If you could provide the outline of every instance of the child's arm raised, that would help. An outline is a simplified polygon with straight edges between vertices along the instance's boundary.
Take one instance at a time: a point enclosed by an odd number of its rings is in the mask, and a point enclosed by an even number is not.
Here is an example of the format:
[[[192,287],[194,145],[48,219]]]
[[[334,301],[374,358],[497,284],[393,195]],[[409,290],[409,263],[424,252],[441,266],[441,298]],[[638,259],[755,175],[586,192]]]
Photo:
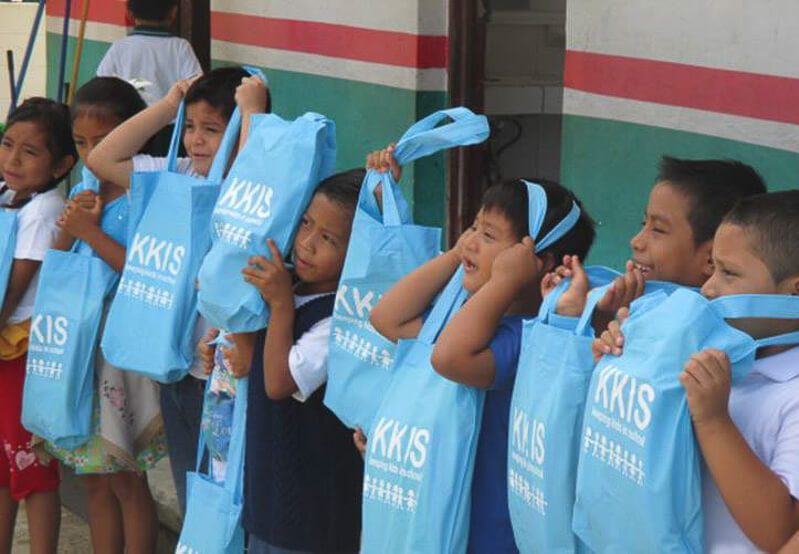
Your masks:
[[[746,442],[729,415],[728,407],[731,384],[730,361],[723,352],[709,349],[693,355],[679,379],[685,389],[696,435],[704,458],[722,497],[732,516],[749,539],[760,549],[770,552],[778,551],[799,528],[799,505],[781,479],[759,459]]]
[[[132,158],[138,153],[151,137],[174,120],[181,101],[194,79],[188,79],[175,83],[165,97],[146,109],[119,125],[94,148],[86,161],[87,167],[101,180],[108,181],[126,188],[130,188],[130,175],[133,170]]]
[[[258,113],[263,113],[266,109],[268,92],[266,85],[262,79],[254,76],[242,78],[242,82],[237,88],[235,94],[235,101],[241,112],[241,126],[239,142],[239,151],[243,148],[246,142],[249,132],[251,116]]]
[[[777,554],[799,554],[799,531],[793,537]]]
[[[459,239],[455,247],[424,264],[396,283],[390,290],[385,293],[371,312],[370,321],[378,332],[392,342],[402,339],[408,339],[417,337],[422,326],[422,315],[437,295],[442,290],[461,263],[460,249],[465,239],[473,230],[469,229]]]
[[[70,201],[57,221],[59,228],[75,239],[81,240],[87,244],[113,269],[118,272],[123,271],[126,255],[126,248],[103,231],[100,225],[103,207],[103,203],[100,196],[90,191],[83,191]],[[62,235],[56,242],[61,243]]]
[[[533,239],[525,237],[523,241],[501,252],[494,261],[490,280],[475,293],[453,317],[441,333],[434,348],[431,362],[437,372],[448,379],[464,384],[480,388],[489,388],[494,384],[496,371],[494,356],[490,346],[502,317],[525,289],[534,286],[536,277],[541,270],[541,261],[535,256]]]
[[[295,311],[291,277],[284,265],[279,251],[273,240],[269,239],[268,246],[272,254],[272,261],[260,256],[250,258],[248,267],[243,269],[244,279],[259,290],[264,300],[270,306],[270,317],[264,349],[263,364],[265,391],[268,397],[274,400],[284,399],[297,392],[299,388],[290,371],[289,356],[294,343],[293,334]]]

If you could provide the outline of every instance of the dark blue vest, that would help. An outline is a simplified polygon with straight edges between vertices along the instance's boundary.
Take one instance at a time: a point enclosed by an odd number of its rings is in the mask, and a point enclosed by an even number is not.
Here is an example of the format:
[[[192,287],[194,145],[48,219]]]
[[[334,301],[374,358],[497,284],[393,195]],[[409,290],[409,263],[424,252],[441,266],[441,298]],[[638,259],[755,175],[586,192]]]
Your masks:
[[[264,330],[258,334],[253,358],[248,391],[247,436],[244,486],[245,500],[243,522],[247,532],[274,546],[295,550],[318,552],[354,552],[359,551],[363,463],[352,442],[352,434],[323,403],[324,387],[319,388],[304,404],[291,398],[278,401],[270,400],[265,393],[263,370],[263,354],[265,335]],[[297,309],[294,327],[295,342],[317,322],[332,315],[335,297],[332,293],[311,301]]]

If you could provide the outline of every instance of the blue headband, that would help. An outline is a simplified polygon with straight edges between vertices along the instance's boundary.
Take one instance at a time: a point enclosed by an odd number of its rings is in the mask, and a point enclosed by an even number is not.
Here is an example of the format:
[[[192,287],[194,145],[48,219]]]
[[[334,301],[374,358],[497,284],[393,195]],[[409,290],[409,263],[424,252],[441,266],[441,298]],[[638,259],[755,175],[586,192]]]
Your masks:
[[[523,180],[521,181],[527,186],[528,194],[529,220],[529,234],[534,239],[537,253],[556,242],[572,229],[579,219],[581,212],[576,202],[572,201],[572,207],[569,213],[540,240],[537,238],[545,219],[548,209],[546,192],[540,185]]]

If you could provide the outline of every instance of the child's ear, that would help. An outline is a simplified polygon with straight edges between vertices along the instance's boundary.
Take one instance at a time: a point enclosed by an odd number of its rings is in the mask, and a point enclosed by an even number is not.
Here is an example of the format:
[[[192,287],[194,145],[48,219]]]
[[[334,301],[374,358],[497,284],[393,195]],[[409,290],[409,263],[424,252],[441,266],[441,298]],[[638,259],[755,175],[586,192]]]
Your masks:
[[[799,296],[799,274],[787,278],[781,283],[778,286],[778,292],[788,295]]]
[[[713,252],[713,240],[711,239],[701,244],[697,249],[697,259],[701,260],[701,271],[703,276],[710,278],[714,272],[714,266],[712,254]]]

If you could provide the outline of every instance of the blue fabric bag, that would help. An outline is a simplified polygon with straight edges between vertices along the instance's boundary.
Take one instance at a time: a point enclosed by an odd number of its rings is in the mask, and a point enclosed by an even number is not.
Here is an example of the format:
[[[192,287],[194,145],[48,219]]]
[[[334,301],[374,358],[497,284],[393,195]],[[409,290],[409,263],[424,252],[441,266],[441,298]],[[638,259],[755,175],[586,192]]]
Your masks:
[[[168,157],[167,171],[157,172],[136,172],[131,175],[129,237],[126,262],[115,298],[112,303],[101,344],[105,358],[115,367],[139,373],[163,383],[178,381],[186,374],[193,358],[194,345],[191,340],[197,317],[197,299],[195,279],[202,259],[210,246],[209,222],[227,161],[238,136],[240,117],[237,109],[231,118],[207,179],[195,178],[175,171],[185,109],[182,103],[176,120]]]
[[[377,332],[369,322],[371,310],[383,294],[401,278],[438,254],[441,241],[440,229],[414,225],[410,211],[401,190],[389,172],[383,174],[370,169],[362,186],[353,224],[347,253],[336,297],[329,351],[328,378],[324,402],[347,426],[368,430],[390,380],[396,346]],[[401,165],[450,147],[480,143],[488,137],[489,129],[485,117],[476,115],[465,108],[455,108],[436,112],[413,125],[397,143],[394,157]],[[375,189],[382,184],[383,210],[382,214],[375,198]],[[435,126],[449,118],[454,122],[439,127]]]
[[[466,550],[468,542],[472,479],[486,391],[453,382],[437,374],[430,362],[435,340],[448,321],[468,298],[462,283],[464,272],[461,266],[437,299],[416,340],[401,340],[398,345],[393,376],[369,433],[364,473],[362,553],[406,553],[415,552],[460,553]],[[547,211],[546,192],[539,185],[525,182],[528,190],[530,234],[538,237]],[[554,243],[572,228],[580,216],[579,207],[574,203],[571,212],[535,245],[539,252]]]
[[[291,252],[294,233],[318,183],[333,173],[336,152],[334,123],[322,115],[307,113],[293,121],[286,121],[273,114],[254,116],[247,140],[224,182],[212,215],[212,246],[199,269],[199,311],[212,325],[234,332],[252,332],[266,327],[270,311],[256,288],[243,280],[240,271],[247,266],[249,257],[257,255],[272,258],[265,239],[272,238],[284,257]]]
[[[753,365],[756,349],[762,346],[799,343],[799,333],[757,340],[729,325],[724,318],[764,317],[796,319],[799,313],[799,298],[779,295],[735,295],[709,301],[693,290],[680,289],[670,294],[649,295],[632,304],[630,318],[621,326],[625,336],[624,354],[620,357],[606,356],[601,359],[592,376],[581,435],[573,529],[592,551],[602,554],[624,552],[701,553],[703,549],[703,526],[701,506],[700,455],[694,439],[685,391],[677,378],[688,359],[695,353],[710,347],[726,352],[731,361],[733,382],[746,375]],[[639,514],[634,525],[628,525],[630,514]]]
[[[7,288],[10,275],[14,260],[14,255],[16,244],[17,216],[16,211],[11,210],[7,210],[0,208],[0,237],[5,237],[0,245],[0,307],[2,306]]]
[[[243,505],[243,479],[248,379],[243,377],[237,382],[226,471],[224,484],[215,482],[210,470],[206,473],[200,472],[201,462],[206,450],[206,434],[201,432],[197,455],[196,471],[187,474],[187,508],[176,552],[181,553],[228,554],[240,554],[244,552],[245,538],[244,530],[241,524],[241,516]]]
[[[72,449],[86,442],[92,435],[95,351],[103,313],[104,301],[116,282],[117,273],[81,242],[77,240],[70,252],[49,250],[42,264],[31,323],[21,421],[26,429],[62,448]],[[97,183],[88,171],[84,171],[85,187],[97,191]]]

